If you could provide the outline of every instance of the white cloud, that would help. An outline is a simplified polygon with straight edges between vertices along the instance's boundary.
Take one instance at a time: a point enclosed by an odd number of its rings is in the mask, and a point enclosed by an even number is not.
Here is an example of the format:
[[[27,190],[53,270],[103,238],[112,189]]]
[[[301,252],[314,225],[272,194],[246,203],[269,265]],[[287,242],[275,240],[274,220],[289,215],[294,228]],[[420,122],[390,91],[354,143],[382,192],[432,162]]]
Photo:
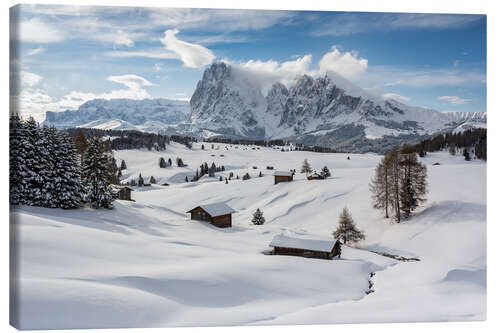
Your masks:
[[[11,26],[11,32],[14,38],[25,42],[38,43],[53,43],[60,42],[66,39],[67,35],[63,30],[58,29],[50,24],[43,21],[39,18],[34,17],[30,19],[18,22],[13,22]]]
[[[21,86],[27,86],[32,87],[38,84],[42,79],[42,77],[34,73],[23,71],[22,70],[19,74],[21,82]]]
[[[238,31],[247,31],[264,29],[280,23],[286,22],[296,14],[285,11],[274,11],[227,9],[209,9],[169,8],[156,8],[148,13],[151,24],[180,29],[201,29],[205,31],[221,31],[225,32]]]
[[[134,46],[134,42],[131,35],[127,33],[122,30],[116,30],[116,32],[110,33],[100,33],[94,34],[94,38],[97,40],[105,42],[111,43],[116,46],[121,46],[121,45],[125,46],[130,47]]]
[[[35,55],[46,51],[46,48],[41,47],[37,47],[39,48],[36,48],[28,50],[26,54],[29,56],[33,56]]]
[[[319,66],[320,72],[325,73],[328,71],[333,71],[347,78],[352,78],[356,77],[365,72],[368,66],[368,59],[360,58],[356,51],[342,53],[336,46],[333,46],[330,52],[326,53],[319,62]]]
[[[470,99],[465,99],[458,96],[440,96],[436,98],[439,99],[437,100],[443,101],[456,105],[461,105],[466,104],[472,100]]]
[[[393,99],[397,101],[404,102],[410,102],[411,100],[411,98],[407,97],[394,93],[386,93],[381,96],[385,99]]]
[[[368,32],[419,29],[453,29],[462,27],[477,21],[483,17],[482,15],[439,14],[417,14],[395,13],[345,13],[338,14],[324,22],[319,24],[319,28],[311,33],[316,36],[338,36],[349,35]]]
[[[128,75],[114,76],[108,76],[107,80],[125,85],[127,87],[132,90],[135,90],[140,89],[145,86],[152,86],[153,84],[147,80],[137,75],[133,74],[126,74]]]
[[[223,60],[227,63],[231,65],[238,71],[258,84],[263,92],[267,91],[275,82],[280,82],[287,85],[295,79],[298,75],[309,74],[313,74],[310,68],[312,60],[312,55],[306,55],[294,60],[281,63],[273,60],[264,61],[256,60],[250,60],[246,62],[234,62],[227,60]]]
[[[135,51],[112,51],[104,53],[106,56],[117,57],[127,58],[128,57],[142,57],[156,59],[178,59],[178,55],[174,53],[165,51],[160,49],[149,49],[151,50]]]
[[[184,64],[185,67],[195,68],[199,68],[211,63],[215,56],[210,50],[200,45],[189,43],[176,38],[176,36],[180,31],[176,29],[171,30],[165,30],[164,36],[161,40],[167,50],[174,52]]]

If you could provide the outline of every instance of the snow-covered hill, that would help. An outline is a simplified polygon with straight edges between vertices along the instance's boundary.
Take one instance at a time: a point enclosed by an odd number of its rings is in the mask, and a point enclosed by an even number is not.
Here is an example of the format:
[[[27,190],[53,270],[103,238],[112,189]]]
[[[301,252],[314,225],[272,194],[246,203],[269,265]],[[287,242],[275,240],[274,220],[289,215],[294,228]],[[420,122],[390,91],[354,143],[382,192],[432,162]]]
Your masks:
[[[137,150],[115,152],[116,161],[125,160],[124,180],[138,177],[140,172],[147,182],[152,174],[160,183],[169,182],[169,186],[136,187],[132,194],[136,202],[116,201],[114,210],[67,210],[21,207],[11,213],[11,223],[18,236],[14,244],[19,250],[19,297],[13,299],[19,311],[18,323],[21,328],[70,328],[289,324],[373,322],[484,320],[486,315],[486,163],[478,161],[465,162],[462,157],[441,153],[430,153],[422,160],[428,166],[429,182],[428,202],[409,219],[400,224],[392,224],[371,207],[368,185],[380,156],[371,154],[339,154],[324,154],[298,151],[282,152],[278,149],[218,144],[205,143],[204,151],[197,142],[191,150],[173,142],[164,152]],[[349,208],[358,227],[368,236],[358,249],[343,246],[341,261],[265,255],[270,241],[277,234],[311,234],[328,238],[337,225],[337,216],[345,205]],[[202,222],[189,220],[186,211],[198,205],[223,201],[237,211],[233,216],[233,229],[218,229]],[[272,174],[265,166],[272,165],[277,170],[299,169],[305,157],[315,170],[327,165],[333,176],[325,181],[307,181],[304,174],[297,174],[293,182],[274,185]],[[204,161],[225,166],[226,171],[212,178],[203,177],[199,182],[183,182]],[[158,158],[182,158],[188,167],[158,168]],[[419,258],[418,262],[403,262],[375,254],[369,250]],[[266,223],[260,227],[250,224],[251,215],[258,207],[264,212]],[[218,181],[218,176],[227,176],[231,172],[240,176],[249,171],[251,180],[232,180],[227,184]],[[373,292],[368,294],[371,279]],[[264,177],[256,177],[261,170]]]
[[[122,99],[113,99],[109,100],[101,99],[94,99],[83,104],[76,110],[69,110],[62,112],[47,112],[45,123],[49,125],[53,125],[59,128],[78,127],[89,127],[105,129],[131,129],[152,132],[157,132],[170,126],[186,120],[189,114],[189,103],[182,101],[164,99],[146,99],[142,100]]]

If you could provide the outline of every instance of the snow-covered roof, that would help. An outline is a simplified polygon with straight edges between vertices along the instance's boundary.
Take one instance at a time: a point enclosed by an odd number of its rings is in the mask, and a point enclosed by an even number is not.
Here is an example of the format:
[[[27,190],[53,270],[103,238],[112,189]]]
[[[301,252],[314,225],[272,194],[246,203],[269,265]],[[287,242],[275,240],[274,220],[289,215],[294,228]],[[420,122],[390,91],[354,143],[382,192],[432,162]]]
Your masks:
[[[282,234],[275,236],[269,245],[273,247],[281,247],[288,248],[309,250],[314,251],[331,252],[333,248],[337,241],[336,239],[317,238],[313,236],[304,236],[302,235],[294,237],[289,236]]]
[[[274,174],[274,176],[293,176],[293,173],[290,171],[275,171]]]
[[[189,211],[188,212],[188,213],[192,211],[194,209],[200,207],[210,215],[213,217],[237,212],[224,203],[220,202],[220,203],[207,204],[198,206]]]

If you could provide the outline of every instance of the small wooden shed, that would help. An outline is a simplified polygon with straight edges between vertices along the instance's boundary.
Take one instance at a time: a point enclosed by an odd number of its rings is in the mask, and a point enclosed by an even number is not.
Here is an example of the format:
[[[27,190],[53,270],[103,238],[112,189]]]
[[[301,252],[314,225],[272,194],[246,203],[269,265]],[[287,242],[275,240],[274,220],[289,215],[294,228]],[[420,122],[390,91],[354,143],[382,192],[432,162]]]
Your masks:
[[[237,212],[224,203],[214,203],[212,204],[200,205],[186,212],[191,214],[191,220],[196,220],[209,222],[213,225],[220,228],[232,227],[232,216],[231,214]]]
[[[292,171],[275,171],[274,176],[275,180],[275,184],[277,184],[283,182],[289,182],[293,181],[293,175],[294,175]]]
[[[131,191],[133,191],[133,189],[127,186],[115,186],[114,185],[113,190],[116,196],[119,200],[123,200],[134,201],[131,197]]]
[[[298,236],[290,236],[281,234],[274,237],[269,246],[273,247],[272,254],[281,255],[285,255],[300,256],[310,258],[331,259],[336,256],[340,257],[341,253],[341,245],[339,241],[335,239],[326,238],[314,236],[306,236],[302,235]]]

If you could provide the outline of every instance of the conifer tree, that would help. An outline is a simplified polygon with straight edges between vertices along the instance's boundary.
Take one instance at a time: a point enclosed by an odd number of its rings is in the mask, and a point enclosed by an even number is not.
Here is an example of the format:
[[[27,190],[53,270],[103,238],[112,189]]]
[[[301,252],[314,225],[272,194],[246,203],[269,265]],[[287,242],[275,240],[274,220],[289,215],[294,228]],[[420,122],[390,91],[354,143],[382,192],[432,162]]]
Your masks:
[[[170,166],[172,166],[172,161],[170,157],[168,160],[169,167]]]
[[[321,175],[323,179],[325,179],[331,176],[331,174],[328,168],[326,167],[328,166],[324,166],[321,172]]]
[[[303,164],[301,169],[301,173],[305,173],[307,174],[312,172],[312,169],[307,159],[304,159]]]
[[[152,184],[156,184],[157,183],[155,178],[153,177],[155,176],[151,176],[149,181],[151,185]]]
[[[389,209],[391,193],[390,194],[391,186],[389,181],[390,163],[388,156],[386,154],[377,166],[375,171],[375,175],[370,184],[369,183],[370,190],[372,193],[372,201],[374,209],[382,209],[385,213],[385,218],[389,218]]]
[[[30,170],[26,163],[28,154],[27,147],[27,132],[25,123],[21,121],[18,116],[15,115],[10,117],[10,125],[9,132],[10,137],[9,146],[9,169],[10,191],[10,204],[14,205],[27,204],[26,197],[28,183],[27,183]]]
[[[138,182],[138,186],[144,186],[144,180],[141,173],[139,175]]]
[[[243,176],[242,180],[247,180],[251,178],[248,172]]]
[[[414,209],[422,203],[426,201],[427,185],[427,171],[425,165],[419,162],[416,153],[415,152],[407,154],[403,154],[400,163],[402,169],[401,176],[402,177],[401,182],[400,205],[405,217],[408,217]]]
[[[67,209],[80,207],[83,200],[84,189],[81,178],[81,173],[80,158],[70,137],[65,133],[59,133],[57,140],[57,144],[58,148],[55,154],[56,165],[55,168],[56,172],[55,183],[55,197],[57,207]]]
[[[189,181],[187,175],[185,178],[185,182],[188,182]]]
[[[159,167],[162,168],[166,168],[167,166],[165,159],[162,156],[159,160]]]
[[[82,129],[79,129],[77,132],[76,137],[75,135],[74,143],[76,150],[80,157],[80,161],[83,162],[83,157],[86,150],[88,146],[88,142]]]
[[[352,218],[350,212],[345,206],[339,216],[339,225],[337,229],[332,234],[336,239],[340,239],[344,244],[351,243],[356,243],[366,238],[363,232],[357,229]]]
[[[127,169],[127,167],[125,161],[126,160],[122,160],[120,169],[123,170]]]
[[[262,211],[258,208],[253,214],[253,216],[251,222],[255,225],[262,225],[265,223],[265,219]]]
[[[87,190],[87,200],[93,208],[106,208],[111,209],[112,205],[113,197],[110,185],[109,164],[109,160],[108,156],[105,152],[102,144],[99,138],[95,137],[89,140],[89,144],[87,150],[84,155],[84,160],[82,172],[83,180]]]

